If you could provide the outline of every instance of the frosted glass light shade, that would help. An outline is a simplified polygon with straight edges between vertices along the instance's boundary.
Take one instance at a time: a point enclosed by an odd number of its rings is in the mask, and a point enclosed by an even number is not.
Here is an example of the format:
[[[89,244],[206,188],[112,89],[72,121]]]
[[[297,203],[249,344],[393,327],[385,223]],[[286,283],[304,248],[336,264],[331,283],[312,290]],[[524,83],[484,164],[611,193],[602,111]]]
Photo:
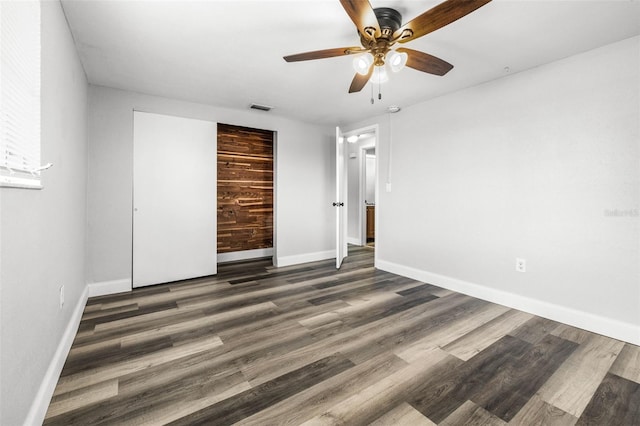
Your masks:
[[[387,72],[385,66],[376,66],[370,79],[370,82],[377,84],[381,84],[386,82],[390,79]]]
[[[370,53],[366,53],[361,55],[356,56],[353,61],[353,67],[355,71],[359,74],[363,75],[367,75],[370,67],[373,62],[373,57]]]
[[[393,72],[397,72],[401,70],[406,64],[408,57],[407,52],[399,52],[391,50],[387,55],[387,62]]]

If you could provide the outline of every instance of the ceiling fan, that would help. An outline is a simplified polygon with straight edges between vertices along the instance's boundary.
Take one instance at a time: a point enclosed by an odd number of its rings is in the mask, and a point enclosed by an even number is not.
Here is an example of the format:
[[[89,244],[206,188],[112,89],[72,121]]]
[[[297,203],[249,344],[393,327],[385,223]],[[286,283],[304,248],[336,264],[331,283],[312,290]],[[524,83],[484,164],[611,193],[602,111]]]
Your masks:
[[[387,78],[384,64],[388,63],[392,71],[398,71],[405,66],[427,73],[443,76],[454,67],[448,62],[423,52],[402,47],[391,49],[397,43],[406,43],[443,27],[465,16],[491,1],[492,0],[446,0],[403,25],[401,14],[392,8],[373,8],[368,0],[339,0],[343,7],[357,28],[362,46],[327,49],[285,56],[285,61],[292,62],[327,58],[348,55],[359,55],[354,59],[355,76],[349,88],[349,93],[359,92],[377,71],[376,80],[381,83]]]

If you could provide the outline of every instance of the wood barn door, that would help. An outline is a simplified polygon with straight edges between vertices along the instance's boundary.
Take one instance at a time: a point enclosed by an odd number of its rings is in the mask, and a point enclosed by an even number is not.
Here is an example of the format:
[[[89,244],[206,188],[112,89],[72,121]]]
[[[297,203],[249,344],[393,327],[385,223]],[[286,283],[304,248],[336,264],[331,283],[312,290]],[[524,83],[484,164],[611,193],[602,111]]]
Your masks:
[[[238,252],[267,254],[273,247],[273,205],[274,135],[272,131],[254,129],[218,123],[217,149],[218,174],[217,187],[217,249],[219,261],[224,253],[238,253],[238,259],[250,257]],[[231,260],[235,257],[224,257]]]

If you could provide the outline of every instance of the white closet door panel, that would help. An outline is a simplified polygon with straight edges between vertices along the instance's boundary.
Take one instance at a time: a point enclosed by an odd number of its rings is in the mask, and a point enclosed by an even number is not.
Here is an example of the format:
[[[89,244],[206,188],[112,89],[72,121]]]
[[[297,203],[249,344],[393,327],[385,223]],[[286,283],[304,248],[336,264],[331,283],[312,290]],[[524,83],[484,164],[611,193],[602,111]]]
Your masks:
[[[137,287],[209,275],[216,273],[216,187],[217,161],[216,157],[217,135],[217,123],[135,111],[134,119],[133,285]]]

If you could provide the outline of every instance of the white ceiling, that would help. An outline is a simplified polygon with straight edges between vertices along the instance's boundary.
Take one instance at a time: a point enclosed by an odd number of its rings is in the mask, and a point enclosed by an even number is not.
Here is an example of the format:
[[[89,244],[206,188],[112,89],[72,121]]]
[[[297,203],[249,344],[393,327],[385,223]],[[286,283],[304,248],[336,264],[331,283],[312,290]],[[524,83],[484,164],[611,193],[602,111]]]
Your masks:
[[[275,106],[270,113],[322,124],[348,123],[384,112],[389,105],[408,106],[440,95],[501,77],[640,34],[640,0],[609,0],[597,1],[575,0],[495,0],[467,16],[439,30],[404,45],[439,57],[453,64],[455,68],[442,78],[406,68],[382,85],[382,99],[372,104],[370,84],[357,94],[346,93],[354,74],[349,56],[286,64],[282,56],[307,51],[360,45],[355,27],[337,0],[234,0],[184,1],[62,0],[63,7],[90,83],[207,104],[244,109],[254,102]],[[371,0],[372,7],[393,7],[401,13],[405,23],[440,2],[432,0]],[[615,63],[610,74],[615,78]]]

